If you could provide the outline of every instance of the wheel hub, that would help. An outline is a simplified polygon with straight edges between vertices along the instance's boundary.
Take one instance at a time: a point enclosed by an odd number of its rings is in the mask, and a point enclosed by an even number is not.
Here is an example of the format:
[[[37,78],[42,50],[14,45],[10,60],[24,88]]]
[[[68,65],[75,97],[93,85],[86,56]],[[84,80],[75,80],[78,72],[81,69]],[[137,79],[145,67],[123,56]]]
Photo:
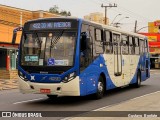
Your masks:
[[[103,91],[103,86],[102,82],[99,82],[98,85],[98,91],[101,92]]]

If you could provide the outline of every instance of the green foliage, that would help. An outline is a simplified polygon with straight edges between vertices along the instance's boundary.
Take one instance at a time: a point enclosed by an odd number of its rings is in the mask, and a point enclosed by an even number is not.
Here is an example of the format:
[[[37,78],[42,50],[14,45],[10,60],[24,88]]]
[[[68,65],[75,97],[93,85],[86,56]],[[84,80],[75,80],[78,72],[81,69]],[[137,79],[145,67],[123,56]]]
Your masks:
[[[56,5],[52,6],[54,7],[50,7],[49,12],[54,13],[59,13],[59,7]]]
[[[50,7],[49,12],[56,14],[59,14],[63,16],[71,16],[71,12],[69,11],[63,10],[59,11],[59,7],[56,5],[52,6],[54,7]]]

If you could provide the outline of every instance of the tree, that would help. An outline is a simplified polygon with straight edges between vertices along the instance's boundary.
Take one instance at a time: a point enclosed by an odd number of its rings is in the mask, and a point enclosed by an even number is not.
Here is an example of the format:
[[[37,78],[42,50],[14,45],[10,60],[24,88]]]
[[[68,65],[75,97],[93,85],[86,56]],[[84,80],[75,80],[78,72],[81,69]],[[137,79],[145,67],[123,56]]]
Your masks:
[[[71,16],[71,12],[69,11],[63,10],[59,11],[59,7],[56,5],[55,5],[49,9],[49,12],[62,15],[63,16]]]
[[[67,11],[63,10],[59,13],[62,14],[60,15],[67,16]]]
[[[66,16],[71,16],[71,15],[70,11],[67,12],[66,10],[62,10],[60,13],[61,15]]]
[[[49,9],[49,12],[54,13],[59,13],[59,7],[56,5],[55,5]]]
[[[69,10],[68,15],[69,16],[71,16],[71,12]]]

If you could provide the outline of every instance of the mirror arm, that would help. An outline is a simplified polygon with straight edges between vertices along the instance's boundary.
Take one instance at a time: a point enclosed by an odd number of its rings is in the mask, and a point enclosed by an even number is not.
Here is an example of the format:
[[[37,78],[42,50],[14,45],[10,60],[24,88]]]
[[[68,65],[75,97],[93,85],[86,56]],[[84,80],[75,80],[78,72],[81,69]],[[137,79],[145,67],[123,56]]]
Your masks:
[[[23,31],[23,27],[18,27],[14,29],[13,32],[14,33],[19,31]]]
[[[19,31],[23,31],[23,27],[18,27],[13,30],[13,31],[12,44],[15,44],[17,35],[18,30]]]

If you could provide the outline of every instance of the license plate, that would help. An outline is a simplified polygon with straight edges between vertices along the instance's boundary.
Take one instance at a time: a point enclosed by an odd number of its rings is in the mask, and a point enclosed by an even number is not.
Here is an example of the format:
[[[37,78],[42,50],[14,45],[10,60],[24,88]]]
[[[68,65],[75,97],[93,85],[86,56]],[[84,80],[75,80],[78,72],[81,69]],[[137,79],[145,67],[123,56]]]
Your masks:
[[[51,93],[50,89],[40,89],[40,92],[43,93]]]

